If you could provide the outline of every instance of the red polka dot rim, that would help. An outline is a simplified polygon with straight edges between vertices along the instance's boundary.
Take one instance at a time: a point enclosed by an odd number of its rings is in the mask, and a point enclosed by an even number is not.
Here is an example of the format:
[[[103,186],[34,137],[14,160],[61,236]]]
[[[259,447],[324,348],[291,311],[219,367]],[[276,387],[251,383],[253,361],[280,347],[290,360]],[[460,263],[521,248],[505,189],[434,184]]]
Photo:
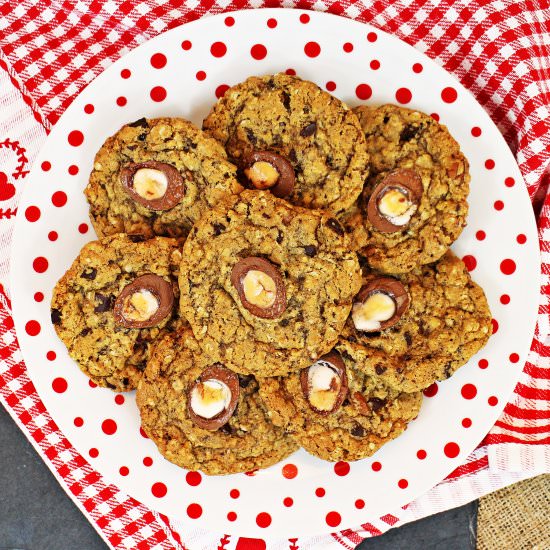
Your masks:
[[[398,509],[439,482],[481,441],[502,410],[517,381],[531,341],[539,294],[533,282],[538,276],[536,228],[522,177],[506,144],[488,116],[458,81],[416,50],[377,29],[347,19],[305,10],[266,9],[211,16],[166,32],[116,61],[84,89],[54,126],[25,183],[15,227],[11,279],[15,327],[29,376],[55,423],[83,457],[107,480],[113,480],[126,494],[177,521],[185,529],[207,529],[214,523],[226,532],[242,532],[259,539],[337,532]],[[68,356],[52,328],[49,305],[52,288],[85,243],[96,238],[82,192],[95,154],[104,139],[128,121],[143,117],[184,116],[199,124],[212,105],[227,94],[230,86],[250,76],[277,71],[306,76],[350,105],[392,103],[423,111],[447,125],[469,160],[471,175],[468,224],[453,248],[469,270],[472,278],[488,291],[494,323],[490,344],[455,376],[426,388],[421,413],[404,435],[363,461],[327,463],[299,451],[271,468],[244,475],[214,477],[181,469],[164,460],[141,429],[133,393],[117,395],[90,383]]]

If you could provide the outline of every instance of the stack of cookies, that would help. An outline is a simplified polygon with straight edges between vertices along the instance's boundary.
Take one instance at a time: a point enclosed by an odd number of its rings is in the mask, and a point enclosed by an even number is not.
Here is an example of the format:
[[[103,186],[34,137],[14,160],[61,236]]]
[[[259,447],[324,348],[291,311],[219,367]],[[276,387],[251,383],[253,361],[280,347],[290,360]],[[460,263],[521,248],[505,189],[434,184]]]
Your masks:
[[[178,118],[141,119],[122,128],[98,151],[86,193],[91,219],[100,239],[87,244],[54,289],[51,320],[71,356],[94,382],[115,391],[136,390],[143,428],[167,459],[185,468],[212,474],[236,473],[269,466],[301,447],[314,455],[330,461],[362,459],[402,433],[420,410],[423,389],[450,376],[487,342],[491,332],[491,316],[484,293],[449,249],[465,226],[469,182],[468,163],[446,128],[425,114],[395,106],[361,106],[353,110],[312,83],[285,74],[252,78],[229,89],[213,108],[200,129]]]

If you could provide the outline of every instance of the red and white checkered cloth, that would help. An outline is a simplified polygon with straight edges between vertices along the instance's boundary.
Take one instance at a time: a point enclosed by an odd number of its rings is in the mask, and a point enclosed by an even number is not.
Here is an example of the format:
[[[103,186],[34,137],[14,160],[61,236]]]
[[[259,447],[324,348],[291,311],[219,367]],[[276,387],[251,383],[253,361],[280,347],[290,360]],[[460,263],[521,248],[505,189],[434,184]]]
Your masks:
[[[359,2],[319,0],[191,0],[184,5],[175,0],[7,0],[0,4],[0,279],[6,285],[9,271],[9,247],[18,200],[31,164],[49,131],[76,95],[99,73],[128,50],[170,28],[210,14],[250,7],[294,7],[326,11],[370,23],[418,48],[460,79],[489,113],[514,151],[538,215],[542,265],[541,303],[535,337],[520,383],[494,428],[466,462],[435,488],[409,505],[373,522],[329,536],[269,541],[246,539],[214,532],[177,532],[178,527],[106,482],[69,443],[50,417],[26,372],[13,327],[8,288],[0,285],[0,399],[64,488],[109,545],[115,548],[202,550],[320,549],[353,548],[365,537],[377,535],[395,526],[462,504],[515,481],[550,470],[550,345],[549,334],[550,258],[550,196],[547,192],[550,171],[550,0],[412,0]]]

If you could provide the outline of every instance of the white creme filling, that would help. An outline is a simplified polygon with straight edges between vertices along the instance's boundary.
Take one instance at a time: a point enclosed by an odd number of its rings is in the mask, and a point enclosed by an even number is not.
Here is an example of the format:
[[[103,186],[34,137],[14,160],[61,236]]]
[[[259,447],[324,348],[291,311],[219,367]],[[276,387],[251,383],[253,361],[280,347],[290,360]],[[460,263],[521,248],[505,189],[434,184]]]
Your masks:
[[[244,295],[247,301],[252,304],[262,308],[267,308],[272,306],[275,301],[276,295],[276,285],[273,279],[265,273],[259,270],[249,270],[246,274],[242,281]]]
[[[207,419],[213,418],[219,414],[229,406],[231,399],[231,392],[228,386],[223,382],[216,380],[207,380],[196,385],[191,392],[190,403],[191,408],[197,416]]]
[[[137,194],[147,200],[152,200],[162,198],[166,193],[168,186],[168,179],[166,175],[163,171],[150,168],[141,168],[136,171],[133,178],[133,187]]]
[[[309,398],[310,403],[317,409],[323,411],[331,410],[335,402],[341,387],[341,380],[337,373],[328,361],[320,360],[309,367],[308,374]]]
[[[379,329],[382,322],[389,320],[395,313],[396,309],[396,305],[394,301],[388,294],[381,292],[375,292],[368,297],[364,302],[355,302],[352,309],[352,320],[357,330],[361,330],[374,331]]]
[[[123,309],[123,316],[127,319],[133,321],[143,321],[149,319],[157,312],[159,305],[157,298],[153,293],[146,289],[142,289],[131,294],[125,301]]]
[[[382,195],[378,201],[378,211],[394,225],[398,226],[402,226],[407,224],[417,209],[417,205],[410,201],[404,192],[397,188],[390,188]]]

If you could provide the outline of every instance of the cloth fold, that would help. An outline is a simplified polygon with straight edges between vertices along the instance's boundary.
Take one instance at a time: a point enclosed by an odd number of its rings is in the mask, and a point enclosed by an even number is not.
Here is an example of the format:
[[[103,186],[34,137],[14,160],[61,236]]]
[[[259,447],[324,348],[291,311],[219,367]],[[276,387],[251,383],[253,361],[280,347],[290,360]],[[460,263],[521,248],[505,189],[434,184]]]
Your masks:
[[[508,0],[460,1],[414,0],[363,2],[317,0],[249,2],[245,0],[188,2],[144,0],[129,2],[124,0],[64,2],[37,0],[5,1],[0,6],[0,227],[0,367],[0,399],[68,493],[110,546],[114,548],[171,548],[244,550],[314,548],[319,549],[354,548],[363,538],[383,533],[387,529],[467,502],[516,481],[550,470],[550,238],[550,195],[548,191],[550,155],[550,0]],[[50,417],[27,374],[16,339],[11,316],[8,285],[10,244],[18,201],[31,165],[52,126],[80,91],[106,67],[129,50],[165,30],[206,15],[250,7],[294,7],[321,10],[367,22],[410,43],[456,76],[488,111],[515,154],[537,212],[542,265],[541,298],[537,327],[530,354],[518,386],[495,426],[472,455],[443,482],[405,508],[391,511],[380,519],[325,537],[259,541],[213,532],[187,531],[111,486],[78,454]]]

